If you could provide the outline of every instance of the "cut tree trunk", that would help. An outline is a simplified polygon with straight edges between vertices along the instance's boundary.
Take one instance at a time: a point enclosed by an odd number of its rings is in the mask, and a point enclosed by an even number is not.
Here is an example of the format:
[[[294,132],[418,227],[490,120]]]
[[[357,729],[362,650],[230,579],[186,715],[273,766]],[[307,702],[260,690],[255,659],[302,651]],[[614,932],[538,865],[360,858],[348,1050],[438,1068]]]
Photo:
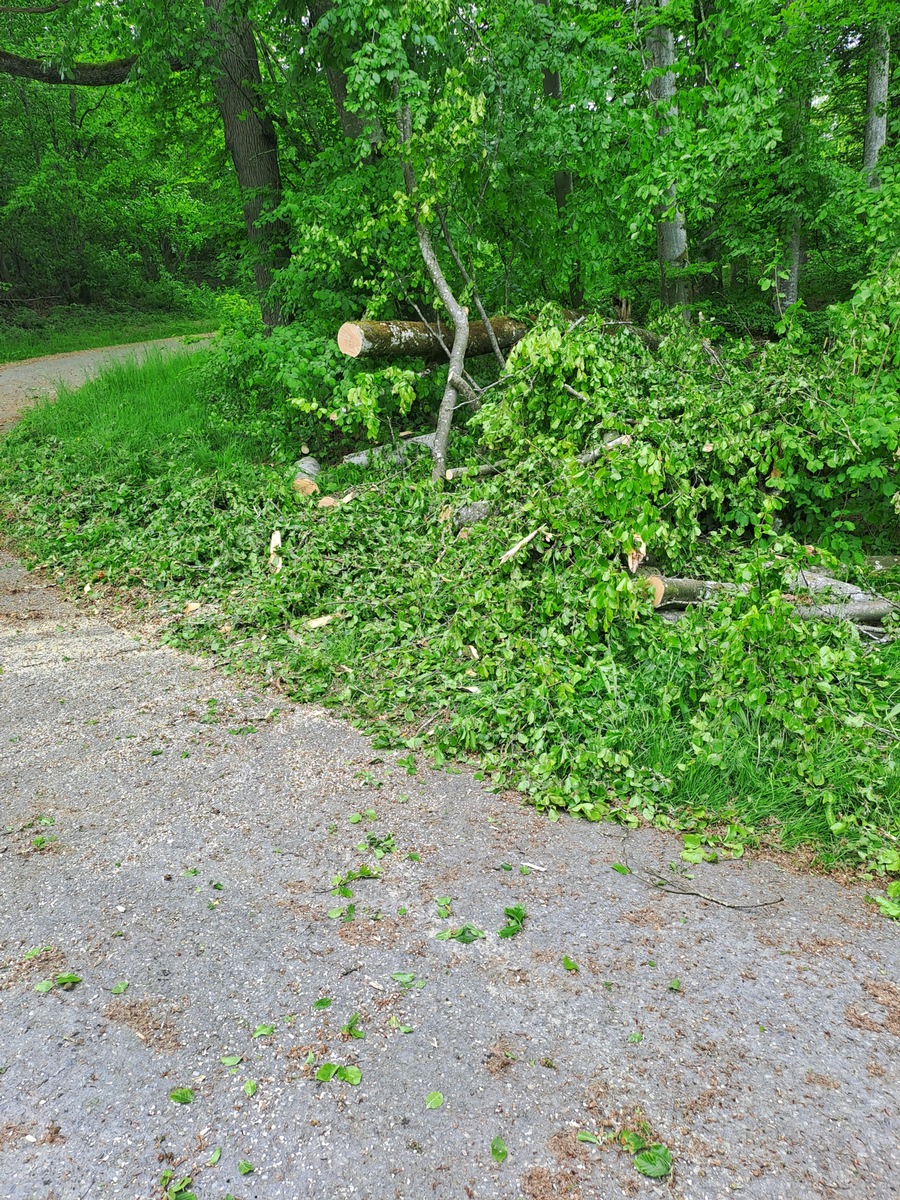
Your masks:
[[[867,596],[856,589],[852,590],[853,599],[840,599],[841,582],[820,575],[797,580],[798,591],[804,584],[807,591],[832,593],[829,598],[813,603],[791,601],[798,616],[806,620],[830,619],[845,620],[862,625],[878,625],[884,618],[899,610],[896,605],[887,600]],[[735,595],[748,593],[748,586],[714,581],[646,574],[642,577],[652,591],[652,601],[654,609],[669,610],[685,609],[688,605],[714,599],[724,593]]]
[[[879,155],[886,141],[887,123],[887,104],[889,77],[890,37],[887,21],[878,21],[872,26],[867,79],[867,105],[864,135],[863,167],[871,187],[878,187],[876,171]]]
[[[723,592],[737,593],[740,589],[737,585],[718,582],[676,577],[664,577],[657,574],[649,574],[642,577],[652,589],[652,602],[655,609],[666,606],[680,607],[712,599]]]
[[[448,354],[454,335],[454,326],[436,320],[429,324],[407,320],[373,321],[362,320],[341,325],[337,337],[338,345],[342,352],[351,357],[421,357],[435,359]],[[530,324],[505,317],[493,317],[490,324],[499,347],[506,350],[514,345],[532,328]],[[485,355],[493,352],[490,337],[484,322],[469,323],[468,355]],[[639,338],[650,350],[657,350],[663,339],[650,331],[621,322],[612,322],[604,326],[603,333],[611,334],[624,327]]]
[[[376,322],[363,320],[356,322],[347,322],[339,329],[337,338],[340,351],[351,357],[440,357],[451,346],[454,336],[454,327],[437,319],[428,325],[422,322],[393,320]],[[511,347],[528,332],[530,325],[503,317],[496,317],[491,320],[491,326],[498,345],[502,350]],[[468,352],[472,355],[491,354],[493,350],[489,333],[483,322],[471,322],[469,326]]]

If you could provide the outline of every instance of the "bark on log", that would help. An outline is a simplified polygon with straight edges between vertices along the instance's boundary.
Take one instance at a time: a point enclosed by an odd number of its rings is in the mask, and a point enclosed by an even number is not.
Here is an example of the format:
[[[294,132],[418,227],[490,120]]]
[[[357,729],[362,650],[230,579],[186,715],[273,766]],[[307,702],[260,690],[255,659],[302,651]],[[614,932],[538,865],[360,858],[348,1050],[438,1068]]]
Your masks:
[[[691,604],[713,599],[724,592],[736,595],[748,593],[748,586],[712,581],[647,574],[642,576],[653,590],[652,601],[654,608],[671,611],[684,608]],[[877,625],[886,617],[899,610],[891,601],[866,596],[854,590],[855,599],[834,599],[812,604],[792,602],[797,615],[806,620],[838,619],[847,620],[859,625]],[[839,582],[820,576],[816,581],[817,587],[807,583],[807,589],[813,591],[840,588]]]
[[[440,357],[444,352],[441,339],[448,348],[454,337],[454,327],[446,322],[434,321],[430,329],[424,322],[395,320],[379,322],[363,321],[344,323],[338,332],[338,346],[343,353],[351,357]],[[531,326],[503,317],[494,317],[490,323],[500,349],[509,348],[523,337]],[[483,322],[472,322],[469,326],[468,353],[474,355],[493,353],[490,336]],[[440,335],[440,340],[432,330]]]
[[[740,590],[737,585],[718,582],[676,577],[664,577],[657,574],[643,576],[652,589],[653,593],[652,601],[655,609],[664,606],[680,606],[712,599],[718,594],[724,591],[736,593]]]
[[[431,323],[431,328],[423,322],[402,320],[380,321],[361,321],[346,323],[340,327],[337,337],[339,349],[349,357],[412,357],[439,358],[446,354],[453,340],[454,328],[450,323],[437,321]],[[491,329],[501,350],[510,348],[530,330],[531,324],[499,316],[491,319]],[[493,350],[490,334],[483,322],[470,322],[467,355],[491,354]],[[658,349],[662,339],[654,333],[623,322],[611,322],[604,327],[604,333],[613,333],[624,326],[653,351]]]
[[[867,601],[853,601],[833,603],[824,603],[813,605],[797,605],[795,610],[799,616],[807,620],[828,619],[848,620],[856,624],[873,625],[881,623],[884,618],[898,610],[890,601],[872,599]]]
[[[503,468],[503,463],[496,464],[482,464],[476,467],[461,467],[446,469],[444,478],[449,481],[462,478],[479,478],[495,474],[501,472]]]

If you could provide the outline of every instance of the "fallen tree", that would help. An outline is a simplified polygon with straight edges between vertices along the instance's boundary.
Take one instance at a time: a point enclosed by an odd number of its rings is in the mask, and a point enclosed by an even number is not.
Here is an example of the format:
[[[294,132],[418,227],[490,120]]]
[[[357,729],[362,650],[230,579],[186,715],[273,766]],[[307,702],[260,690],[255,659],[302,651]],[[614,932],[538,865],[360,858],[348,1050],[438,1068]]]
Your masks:
[[[337,335],[338,348],[349,357],[421,357],[435,359],[447,356],[454,337],[454,325],[437,320],[431,322],[399,320],[379,321],[361,320],[342,324]],[[469,322],[467,352],[470,357],[493,353],[492,334],[500,350],[511,348],[532,328],[531,324],[498,315],[490,319],[490,329],[484,321]],[[651,350],[657,350],[662,339],[649,331],[623,322],[611,322],[603,326],[603,333],[611,334],[624,327],[634,334]]]
[[[847,620],[859,625],[880,625],[885,618],[898,611],[898,606],[888,600],[871,596],[851,585],[822,574],[800,572],[794,582],[797,592],[783,595],[783,599],[795,606],[796,613],[804,620]],[[746,594],[749,590],[748,585],[678,577],[668,577],[650,573],[642,575],[652,593],[651,600],[654,608],[664,614],[685,609],[690,605],[712,600],[723,593]]]

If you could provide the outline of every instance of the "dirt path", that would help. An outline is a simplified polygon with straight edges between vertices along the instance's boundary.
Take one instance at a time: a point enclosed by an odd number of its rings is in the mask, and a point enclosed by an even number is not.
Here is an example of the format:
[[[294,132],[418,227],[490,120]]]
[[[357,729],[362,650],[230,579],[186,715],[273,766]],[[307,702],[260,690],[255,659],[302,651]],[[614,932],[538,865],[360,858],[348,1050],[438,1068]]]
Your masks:
[[[0,430],[11,425],[21,411],[41,395],[55,395],[61,381],[69,387],[77,386],[94,376],[106,365],[132,357],[141,358],[151,349],[158,349],[163,352],[192,352],[203,345],[203,340],[186,342],[181,336],[144,342],[64,353],[25,360],[0,366]]]
[[[698,866],[691,887],[734,903],[784,902],[746,911],[665,893],[611,869],[616,861],[669,874],[681,843],[668,835],[541,818],[514,797],[489,794],[467,774],[437,773],[373,746],[343,721],[230,681],[205,663],[116,631],[8,558],[0,562],[0,796],[0,1115],[0,1152],[5,1194],[15,1200],[159,1200],[162,1172],[191,1177],[198,1200],[344,1200],[586,1200],[634,1197],[887,1200],[900,1194],[900,930],[864,905],[862,891],[751,861]],[[577,1140],[579,1131],[603,1139],[625,1129],[668,1147],[674,1166],[667,1182],[644,1178],[623,1146]],[[332,881],[365,863],[380,874],[346,884],[353,897],[332,895]],[[519,904],[528,912],[520,935],[501,940],[504,910]],[[469,944],[435,937],[466,922],[488,933]],[[328,1063],[354,1070],[321,1082],[314,1073]],[[176,1088],[192,1089],[192,1104],[169,1099]],[[495,1137],[508,1151],[502,1164],[491,1156]]]

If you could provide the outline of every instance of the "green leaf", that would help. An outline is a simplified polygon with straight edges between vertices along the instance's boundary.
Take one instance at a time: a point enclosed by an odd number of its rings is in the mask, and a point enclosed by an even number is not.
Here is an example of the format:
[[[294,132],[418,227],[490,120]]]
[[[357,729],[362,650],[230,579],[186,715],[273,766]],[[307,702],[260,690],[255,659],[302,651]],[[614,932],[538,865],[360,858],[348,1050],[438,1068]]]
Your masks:
[[[361,1070],[354,1065],[345,1065],[338,1068],[336,1073],[337,1077],[352,1086],[356,1086],[361,1082],[362,1074]]]
[[[643,1149],[647,1144],[644,1138],[638,1133],[628,1130],[622,1130],[619,1135],[619,1142],[633,1154]]]
[[[40,945],[30,948],[23,956],[23,960],[31,960],[46,951],[51,951],[54,947],[47,945]]]
[[[213,1151],[206,1163],[207,1166],[215,1166],[221,1158],[222,1150],[221,1146],[217,1146]]]
[[[451,934],[452,938],[462,944],[468,945],[486,936],[484,932],[470,924],[465,924]]]
[[[169,1099],[178,1104],[189,1104],[193,1102],[194,1098],[194,1093],[192,1089],[183,1087],[173,1089],[169,1094]]]
[[[194,877],[199,875],[199,868],[191,868],[183,871],[183,876],[188,877]]]
[[[601,1143],[600,1139],[594,1134],[588,1131],[582,1130],[577,1133],[576,1138],[578,1142],[600,1145]]]
[[[129,982],[124,980],[117,983],[112,987],[111,992],[112,995],[120,995],[126,992],[129,986]]]
[[[638,1044],[642,1042],[643,1038],[643,1033],[640,1031],[634,1031],[629,1034],[627,1041],[631,1044]]]
[[[681,985],[680,980],[676,977],[671,980],[668,985],[669,990],[675,992],[679,992],[681,989]]]
[[[442,1093],[438,1091],[432,1091],[426,1098],[425,1107],[429,1110],[437,1109],[443,1106],[444,1102],[444,1097]]]
[[[562,955],[562,964],[567,971],[578,972],[580,968],[578,963],[567,955]]]
[[[332,1006],[333,1001],[331,997],[322,997],[315,1001],[313,1005],[314,1010],[324,1010]]]
[[[626,865],[619,863],[612,863],[612,869],[618,873],[624,875],[628,875],[632,873],[631,869]]]
[[[51,991],[54,986],[54,982],[51,980],[43,980],[36,984],[34,989],[36,993],[45,994]]]
[[[654,1144],[638,1153],[633,1160],[636,1170],[643,1175],[650,1178],[663,1178],[670,1173],[672,1166],[671,1155],[669,1149],[660,1144]]]
[[[257,1093],[257,1083],[253,1080],[247,1080],[244,1085],[243,1089],[246,1095],[251,1098]]]
[[[54,979],[55,984],[64,988],[71,988],[82,981],[82,977],[73,973],[57,974]]]
[[[315,1079],[319,1081],[326,1082],[330,1081],[334,1077],[338,1070],[338,1064],[324,1063],[318,1069],[315,1074]]]
[[[259,1024],[252,1035],[252,1038],[267,1037],[273,1035],[276,1027],[272,1024]]]
[[[220,1062],[227,1067],[233,1067],[238,1065],[242,1059],[242,1055],[234,1055],[221,1056]]]
[[[363,818],[361,813],[355,812],[348,815],[347,819],[349,823],[354,824],[360,823]]]
[[[495,1136],[491,1142],[491,1155],[495,1162],[501,1163],[508,1157],[508,1150],[504,1140],[499,1136]]]
[[[238,1164],[238,1169],[241,1176],[245,1176],[252,1173],[255,1169],[252,1163],[245,1159],[241,1159]]]

